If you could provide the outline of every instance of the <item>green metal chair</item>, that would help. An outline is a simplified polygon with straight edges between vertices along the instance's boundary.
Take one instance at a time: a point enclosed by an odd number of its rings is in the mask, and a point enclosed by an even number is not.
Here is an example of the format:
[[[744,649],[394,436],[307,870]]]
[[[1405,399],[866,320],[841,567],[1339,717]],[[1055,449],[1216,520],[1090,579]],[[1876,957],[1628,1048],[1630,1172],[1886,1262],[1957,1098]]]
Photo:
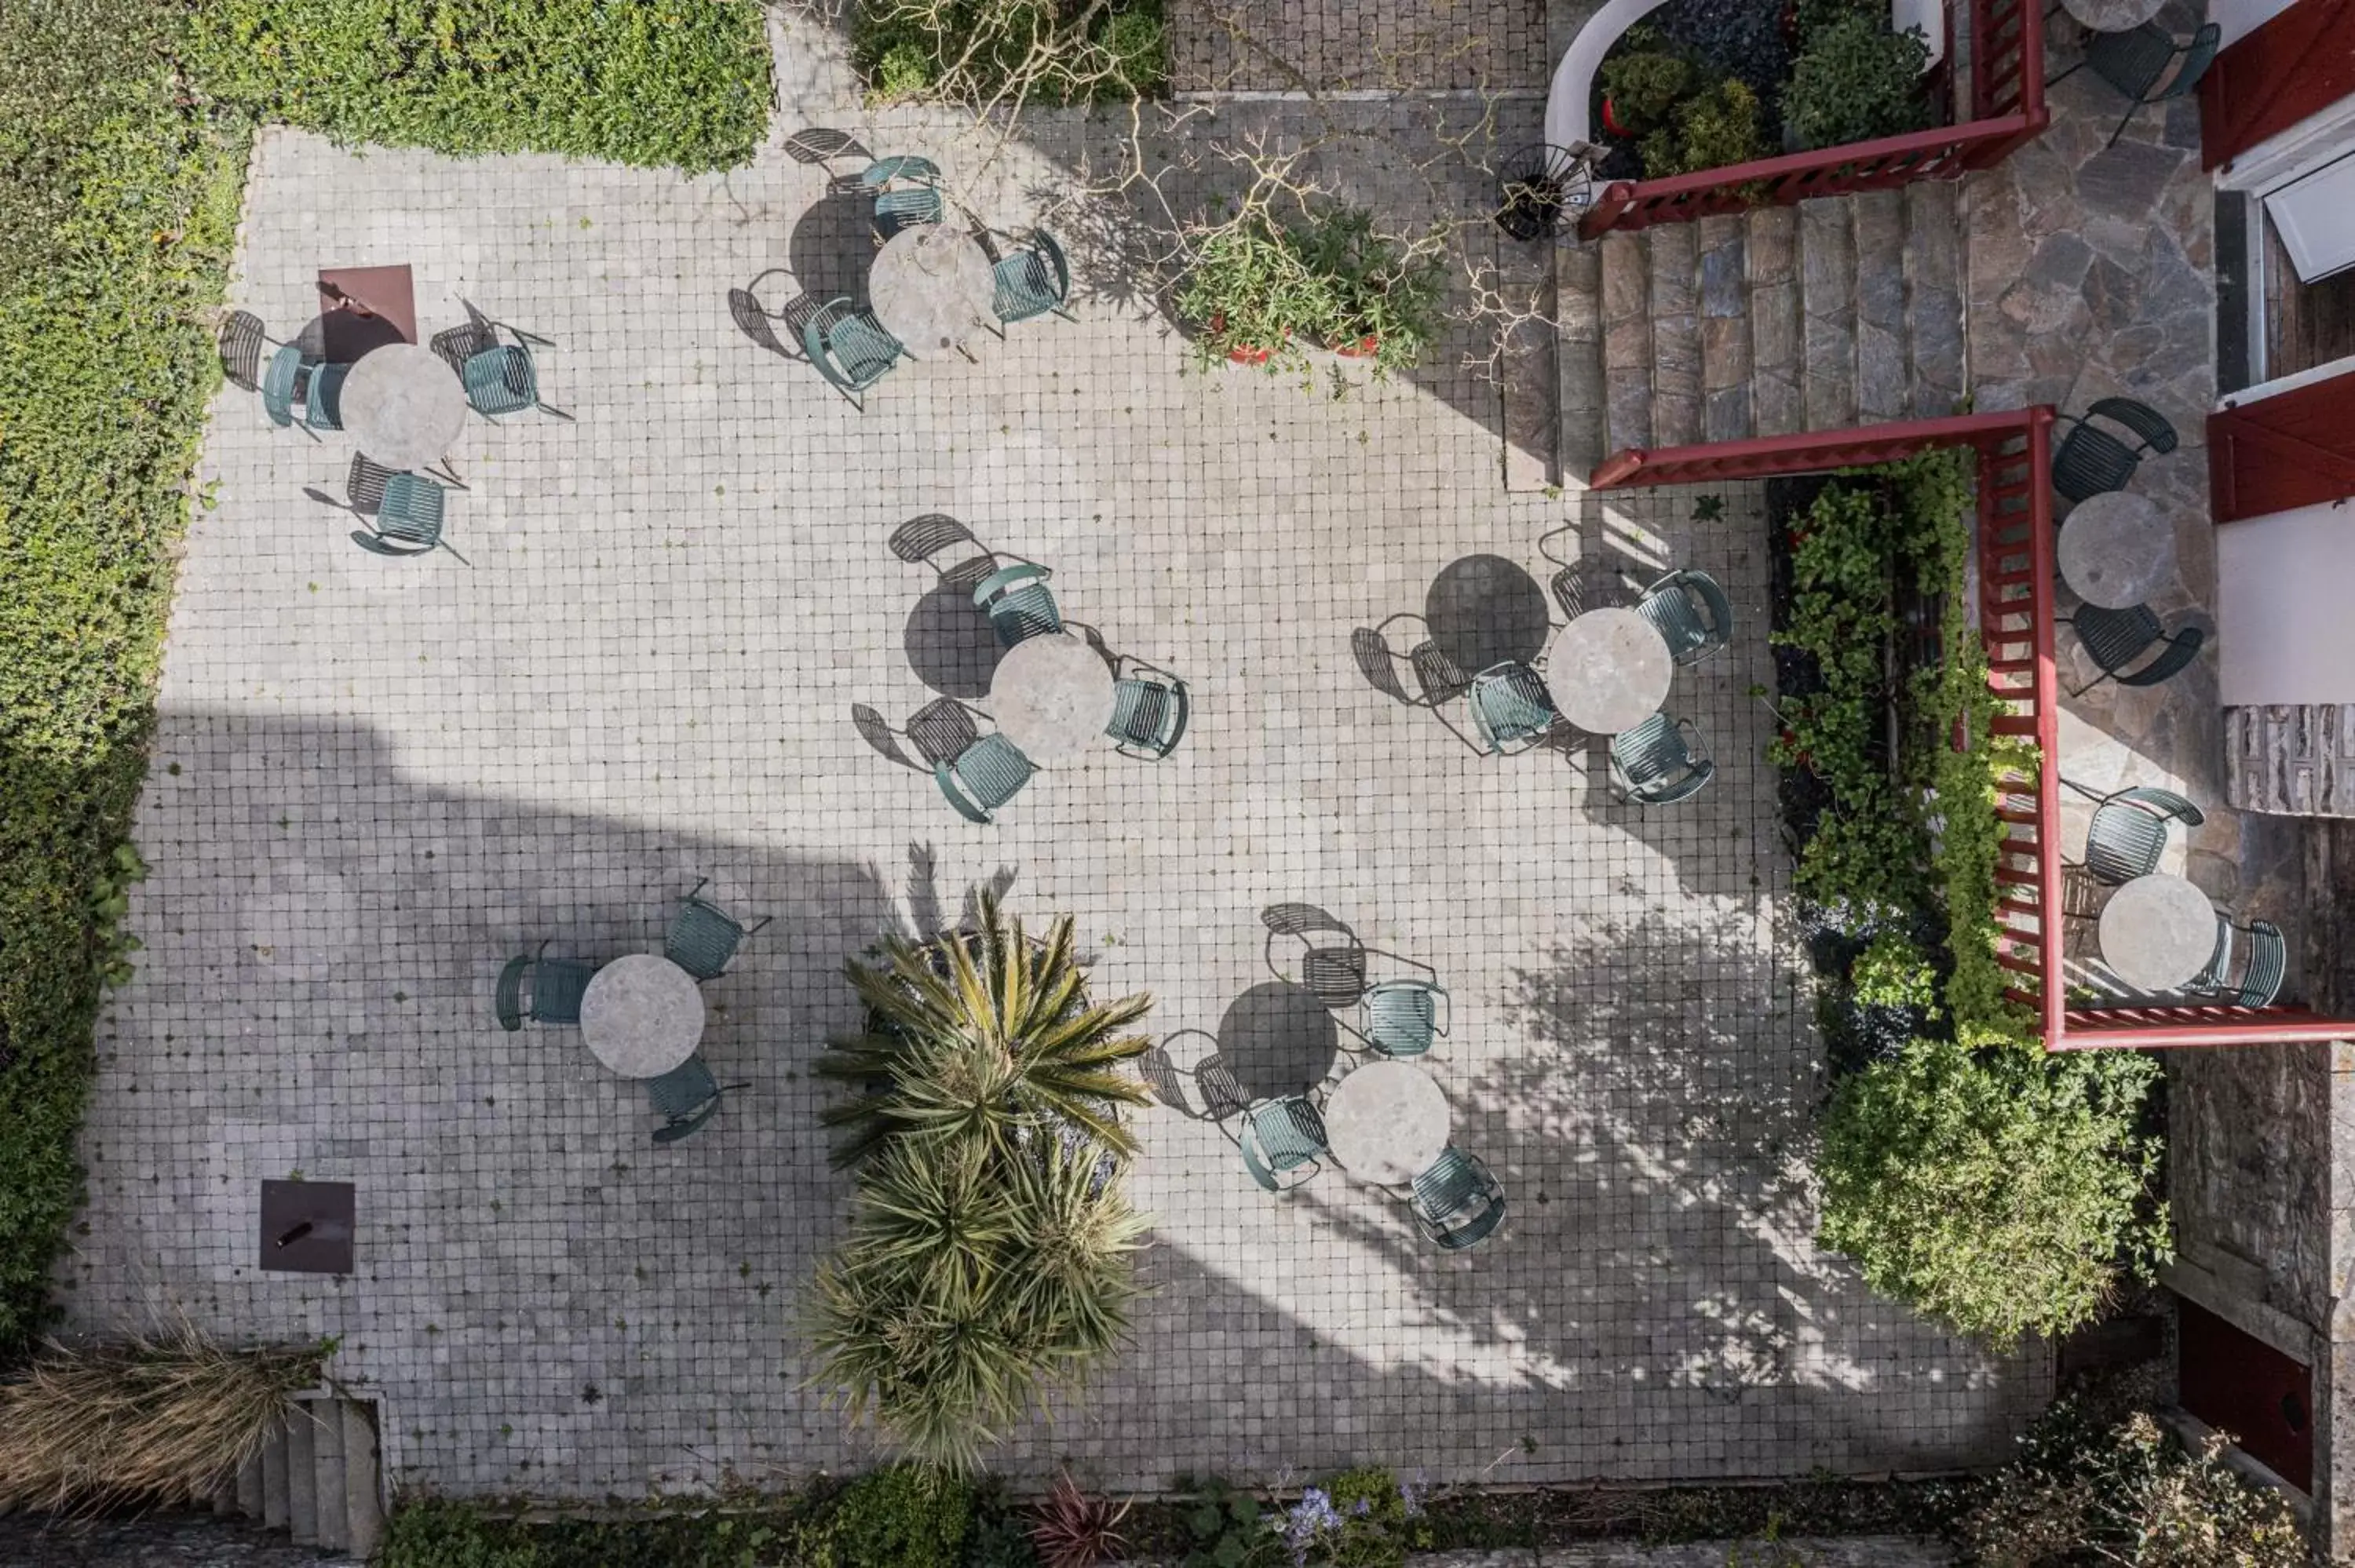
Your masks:
[[[1071,289],[1068,265],[1060,246],[1046,230],[1032,228],[1028,246],[997,260],[994,266],[995,291],[992,311],[1001,323],[1009,324],[1050,313],[1073,320],[1064,306]]]
[[[684,897],[665,931],[664,956],[700,981],[708,980],[723,972],[744,938],[766,926],[774,916],[762,916],[748,927],[698,895],[709,879],[705,877]]]
[[[461,371],[461,381],[471,408],[488,418],[495,418],[533,408],[555,412],[540,400],[535,361],[522,334],[515,334],[516,341],[493,346],[467,357]]]
[[[645,1082],[654,1110],[665,1118],[665,1125],[653,1132],[653,1141],[658,1144],[675,1143],[697,1132],[719,1108],[726,1094],[751,1086],[747,1083],[721,1086],[699,1055],[691,1055],[681,1065]]]
[[[1474,677],[1465,693],[1469,720],[1485,750],[1491,754],[1510,754],[1531,748],[1561,718],[1541,678],[1528,665],[1509,660],[1488,668]]]
[[[2076,697],[2110,679],[2130,687],[2154,686],[2171,678],[2194,662],[2204,642],[2204,631],[2197,625],[2186,625],[2171,634],[2166,631],[2156,614],[2143,604],[2120,610],[2088,605],[2081,607],[2073,617],[2055,618],[2071,626],[2103,674],[2069,694]],[[2128,667],[2152,648],[2163,646],[2163,652],[2139,670]]]
[[[2221,27],[2213,22],[2201,25],[2187,44],[2179,45],[2170,32],[2151,21],[2126,31],[2094,33],[2087,41],[2081,66],[2092,68],[2097,75],[2133,101],[2105,147],[2113,146],[2142,107],[2193,92],[2221,48]],[[2080,68],[2073,66],[2051,79],[2056,82]],[[2169,76],[2179,55],[2181,63]]]
[[[938,187],[940,170],[930,159],[915,155],[897,155],[876,160],[858,177],[858,185],[873,193],[873,227],[878,243],[883,243],[906,228],[943,221],[945,203]]]
[[[340,430],[340,393],[351,368],[348,365],[320,364],[312,366],[304,396],[304,423],[311,430]]]
[[[2179,439],[2170,423],[2156,410],[2132,398],[2108,397],[2093,402],[2083,416],[2062,416],[2071,428],[2054,450],[2050,479],[2056,492],[2073,502],[2082,502],[2095,494],[2122,490],[2130,482],[2145,453],[2166,454],[2176,450]],[[2097,418],[2110,419],[2137,439],[2132,447],[2091,421]]]
[[[496,986],[495,1007],[502,1028],[511,1032],[519,1030],[527,1020],[538,1023],[579,1024],[582,997],[598,967],[592,963],[570,959],[548,959],[543,956],[549,942],[544,940],[534,953],[515,957],[503,969]]]
[[[1610,738],[1609,758],[1612,783],[1622,797],[1643,806],[1669,805],[1690,799],[1710,781],[1716,770],[1697,728],[1689,721],[1660,713]]]
[[[1462,1250],[1476,1245],[1494,1232],[1505,1215],[1507,1205],[1501,1188],[1482,1161],[1451,1144],[1444,1149],[1433,1165],[1413,1179],[1410,1205],[1423,1235],[1444,1250]]]
[[[986,824],[994,820],[994,813],[1015,796],[1036,772],[1035,766],[1013,743],[998,734],[983,735],[955,758],[935,765],[935,780],[952,805],[971,821]]]
[[[976,585],[973,594],[974,604],[986,615],[1002,647],[1010,648],[1031,637],[1062,632],[1063,624],[1050,590],[1044,584],[1051,574],[1049,569],[1028,562],[997,569]]]
[[[2252,921],[2245,927],[2236,927],[2227,916],[2219,915],[2218,945],[2206,969],[2184,989],[2204,999],[2251,1008],[2269,1007],[2277,998],[2286,977],[2287,946],[2284,932],[2267,921]],[[2237,984],[2226,980],[2232,963],[2236,932],[2248,938],[2247,951]]]
[[[904,348],[871,313],[845,296],[822,305],[803,328],[803,345],[813,366],[863,412],[863,400],[859,395],[882,379],[905,354]]]
[[[406,471],[388,474],[376,513],[375,532],[355,531],[351,537],[363,547],[381,555],[399,556],[422,555],[437,547],[449,549],[442,538],[445,491],[435,482]]]
[[[1280,1179],[1286,1173],[1304,1170],[1312,1177],[1327,1149],[1325,1127],[1314,1105],[1304,1096],[1288,1096],[1257,1104],[1244,1111],[1237,1139],[1248,1171],[1257,1183],[1269,1192],[1284,1192],[1288,1184]]]
[[[2173,791],[2155,787],[2137,787],[2101,796],[2063,779],[2070,788],[2098,801],[2089,826],[2083,867],[2095,881],[2117,886],[2157,870],[2168,842],[2169,822],[2179,821],[2191,827],[2202,823],[2204,816],[2188,799]]]
[[[1382,1055],[1398,1058],[1422,1056],[1432,1049],[1435,1037],[1445,1036],[1453,1008],[1447,992],[1433,982],[1411,978],[1378,982],[1365,989],[1362,999],[1367,1017],[1366,1039]]]
[[[1670,572],[1646,588],[1635,608],[1662,636],[1678,665],[1698,663],[1726,646],[1732,633],[1732,610],[1723,588],[1706,573],[1688,568]]]
[[[280,347],[273,355],[260,385],[259,391],[267,417],[278,428],[290,428],[294,422],[293,405],[301,392],[307,366],[301,347],[291,344]]]
[[[1105,731],[1124,754],[1158,760],[1172,752],[1185,730],[1189,717],[1189,699],[1184,683],[1174,676],[1138,664],[1145,673],[1122,677],[1115,682],[1114,713]]]

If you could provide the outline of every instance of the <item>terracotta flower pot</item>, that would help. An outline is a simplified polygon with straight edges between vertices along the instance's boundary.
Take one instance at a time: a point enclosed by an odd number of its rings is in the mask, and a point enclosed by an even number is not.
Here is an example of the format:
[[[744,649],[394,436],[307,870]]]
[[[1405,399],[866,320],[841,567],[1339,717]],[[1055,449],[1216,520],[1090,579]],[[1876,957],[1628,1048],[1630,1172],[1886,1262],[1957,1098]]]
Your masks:
[[[1231,362],[1247,366],[1263,366],[1272,356],[1273,349],[1249,345],[1238,345],[1229,349],[1227,356]],[[1213,335],[1224,333],[1226,319],[1221,313],[1211,317],[1209,328]],[[1284,337],[1289,337],[1288,329]]]
[[[1380,340],[1378,334],[1369,334],[1353,342],[1337,342],[1327,344],[1333,353],[1345,357],[1370,357],[1378,352]]]
[[[1617,120],[1614,101],[1609,96],[1604,96],[1602,107],[1602,118],[1604,128],[1613,135],[1626,136],[1631,132]]]

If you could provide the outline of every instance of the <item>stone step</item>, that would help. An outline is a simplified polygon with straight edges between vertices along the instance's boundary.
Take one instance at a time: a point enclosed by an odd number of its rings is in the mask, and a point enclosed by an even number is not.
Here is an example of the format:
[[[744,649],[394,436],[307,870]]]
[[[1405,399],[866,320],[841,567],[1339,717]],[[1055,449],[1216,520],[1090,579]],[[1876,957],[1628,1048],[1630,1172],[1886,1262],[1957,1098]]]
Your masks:
[[[1903,418],[1909,410],[1904,260],[1905,209],[1902,189],[1859,192],[1851,198],[1856,273],[1855,280],[1858,413],[1861,422],[1874,423]]]
[[[1558,338],[1556,355],[1560,381],[1558,399],[1561,428],[1557,451],[1565,482],[1582,482],[1608,453],[1601,296],[1601,255],[1598,246],[1555,246]]]
[[[235,1480],[237,1511],[250,1518],[260,1518],[263,1509],[263,1461],[261,1450],[259,1446],[239,1467]]]
[[[1701,440],[1712,442],[1742,440],[1754,433],[1752,408],[1753,359],[1745,260],[1746,231],[1742,217],[1724,215],[1702,218],[1698,225],[1700,359],[1701,363]]]
[[[1858,423],[1856,257],[1849,197],[1828,197],[1799,203],[1800,273],[1803,329],[1802,400],[1806,429],[1830,429]]]
[[[1701,440],[1701,373],[1698,301],[1699,262],[1697,225],[1683,223],[1660,226],[1648,231],[1652,340],[1652,444],[1657,447],[1681,446]]]
[[[1651,273],[1647,232],[1628,233],[1614,231],[1602,240],[1600,268],[1608,448],[1612,450],[1653,445],[1652,388],[1653,357],[1649,296]]]
[[[1906,281],[1906,333],[1911,371],[1911,415],[1917,418],[1938,418],[1956,413],[1966,388],[1961,267],[1963,242],[1959,181],[1920,182],[1904,188],[1905,210],[1904,270]]]
[[[1753,379],[1752,397],[1754,434],[1787,436],[1806,428],[1801,393],[1804,356],[1798,256],[1799,212],[1792,207],[1754,209],[1747,217],[1744,247]]]
[[[342,1425],[342,1450],[345,1470],[342,1490],[346,1511],[346,1540],[344,1549],[365,1561],[374,1555],[381,1542],[384,1529],[377,1431],[370,1409],[354,1401],[338,1401]]]
[[[285,1420],[285,1459],[289,1529],[296,1544],[311,1545],[319,1543],[315,1471],[316,1424],[299,1403],[290,1408]]]
[[[262,1446],[262,1505],[261,1517],[265,1527],[273,1530],[286,1528],[289,1519],[288,1442],[284,1420],[281,1418],[272,1423]]]
[[[318,1545],[338,1552],[347,1547],[349,1535],[346,1494],[346,1468],[344,1448],[344,1422],[340,1399],[329,1399],[304,1402],[300,1406],[309,1416],[313,1429],[314,1464],[312,1489],[315,1498]]]

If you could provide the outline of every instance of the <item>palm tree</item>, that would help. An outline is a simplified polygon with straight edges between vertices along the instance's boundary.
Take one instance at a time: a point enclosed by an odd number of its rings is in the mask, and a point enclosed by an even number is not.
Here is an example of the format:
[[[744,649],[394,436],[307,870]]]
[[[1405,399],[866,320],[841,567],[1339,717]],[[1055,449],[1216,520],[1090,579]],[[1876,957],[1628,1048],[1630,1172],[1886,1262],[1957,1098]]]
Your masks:
[[[1073,921],[1058,917],[1043,940],[1033,941],[986,894],[979,902],[975,927],[923,942],[888,938],[879,963],[851,960],[846,972],[868,1011],[865,1033],[833,1044],[815,1065],[818,1075],[855,1086],[858,1096],[822,1113],[826,1124],[847,1132],[832,1157],[839,1167],[863,1162],[896,1137],[1008,1147],[1040,1132],[1072,1133],[1124,1160],[1136,1147],[1121,1120],[1121,1107],[1146,1103],[1144,1086],[1120,1068],[1150,1048],[1147,1037],[1120,1033],[1148,1011],[1152,998],[1142,992],[1103,1006],[1090,1001],[1073,950]]]

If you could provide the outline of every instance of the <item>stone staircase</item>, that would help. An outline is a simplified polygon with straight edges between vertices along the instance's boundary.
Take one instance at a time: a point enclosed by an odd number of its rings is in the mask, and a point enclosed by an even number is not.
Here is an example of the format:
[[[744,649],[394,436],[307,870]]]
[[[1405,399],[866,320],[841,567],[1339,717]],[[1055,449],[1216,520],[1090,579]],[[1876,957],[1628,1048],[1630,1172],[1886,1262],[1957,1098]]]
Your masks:
[[[1733,440],[1954,413],[1966,391],[1960,186],[1951,182],[1922,182],[1891,191],[1866,192],[1605,236],[1599,243],[1555,247],[1561,470],[1580,478],[1613,450]]]
[[[314,1392],[291,1399],[282,1418],[272,1425],[260,1450],[213,1499],[214,1511],[244,1515],[272,1530],[287,1530],[297,1544],[313,1545],[364,1561],[377,1550],[382,1537],[384,1518],[374,1405],[328,1392]]]

